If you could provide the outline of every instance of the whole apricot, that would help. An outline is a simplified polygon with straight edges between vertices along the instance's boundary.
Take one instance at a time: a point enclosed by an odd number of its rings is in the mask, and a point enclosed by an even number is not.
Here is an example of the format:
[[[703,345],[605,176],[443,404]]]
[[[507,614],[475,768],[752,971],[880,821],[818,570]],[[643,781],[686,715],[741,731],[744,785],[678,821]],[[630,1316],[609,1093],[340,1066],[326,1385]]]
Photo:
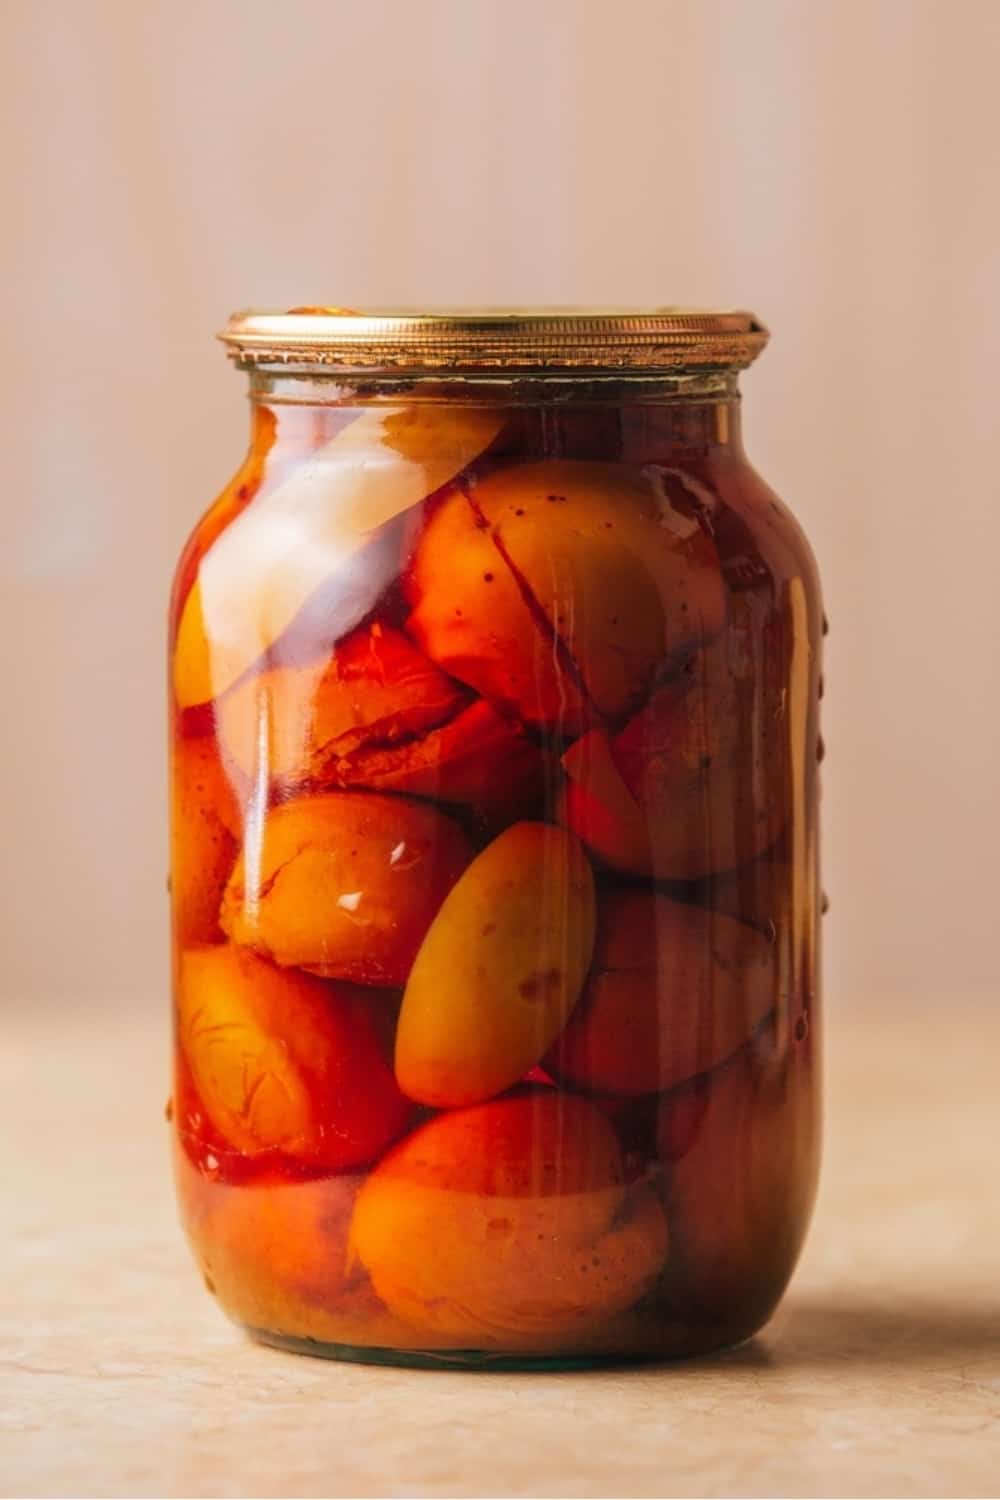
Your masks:
[[[352,1248],[370,1274],[377,1294],[392,1312],[420,1330],[463,1346],[517,1349],[571,1346],[574,1338],[637,1301],[654,1282],[667,1253],[667,1223],[653,1192],[643,1184],[626,1188],[620,1150],[610,1123],[585,1100],[545,1088],[446,1113],[424,1124],[384,1158],[359,1192],[351,1234]]]
[[[537,1064],[565,1023],[587,974],[594,942],[595,899],[592,872],[577,840],[564,830],[546,823],[523,822],[512,825],[472,861],[445,899],[415,959],[405,991],[396,1037],[395,1067],[400,1086],[408,1096],[424,1104],[450,1107],[474,1103],[505,1091]]]
[[[313,1165],[339,1169],[370,1161],[399,1133],[408,1118],[410,1108],[399,1092],[386,1056],[388,1016],[379,1016],[379,997],[347,985],[326,984],[309,976],[279,970],[248,952],[227,946],[192,948],[180,955],[177,1008],[179,1043],[199,1097],[212,1124],[233,1147],[249,1156],[275,1151]]]
[[[297,798],[267,811],[256,843],[249,837],[224,894],[221,922],[231,939],[273,959],[278,965],[304,968],[319,975],[375,985],[398,986],[405,984],[411,964],[442,902],[471,857],[471,846],[457,822],[428,804],[395,796],[343,791]]]
[[[547,1059],[547,1066],[563,1081],[595,1093],[634,1095],[664,1091],[714,1067],[738,1050],[775,1005],[778,976],[774,946],[753,927],[648,891],[608,893],[601,898],[593,966],[581,998]]]
[[[205,1180],[179,1151],[174,1160],[182,1221],[204,1281],[229,1317],[257,1332],[367,1346],[412,1346],[415,1332],[392,1317],[376,1297],[366,1273],[356,1260],[348,1266],[348,1237],[359,1178],[353,1173],[298,1182],[271,1175],[237,1188]]]
[[[638,706],[663,663],[717,633],[725,617],[724,587],[714,546],[697,524],[675,512],[652,475],[629,466],[569,460],[549,460],[498,469],[474,485],[455,490],[431,516],[416,550],[407,585],[412,611],[407,627],[427,653],[452,674],[528,722],[577,733],[589,723],[618,720]]]
[[[654,691],[648,703],[613,737],[593,730],[571,746],[562,759],[568,780],[561,811],[566,822],[600,860],[614,869],[664,880],[693,880],[735,868],[756,858],[776,840],[787,821],[789,800],[787,729],[780,692],[772,698],[763,693],[764,681],[731,649],[734,641],[727,633],[708,646]]]
[[[247,779],[325,786],[343,785],[342,768],[351,756],[370,747],[384,749],[405,742],[447,721],[468,701],[469,693],[423,656],[403,634],[378,623],[355,631],[336,646],[329,658],[304,665],[278,667],[247,678],[222,697],[215,710],[224,754]]]
[[[503,813],[505,822],[541,799],[548,784],[558,776],[558,760],[535,743],[517,722],[499,713],[490,703],[478,698],[442,725],[406,742],[386,747],[363,748],[346,756],[337,766],[337,784],[426,797],[450,804],[471,806],[488,813]]]

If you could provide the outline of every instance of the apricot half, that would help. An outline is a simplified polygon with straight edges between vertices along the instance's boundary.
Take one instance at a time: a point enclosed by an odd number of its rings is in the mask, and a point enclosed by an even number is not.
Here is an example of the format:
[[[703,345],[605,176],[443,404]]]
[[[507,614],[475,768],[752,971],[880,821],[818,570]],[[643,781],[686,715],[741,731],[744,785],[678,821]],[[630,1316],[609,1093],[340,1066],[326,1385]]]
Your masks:
[[[700,652],[653,693],[648,703],[614,737],[596,729],[581,737],[562,758],[568,781],[563,800],[563,818],[594,854],[614,869],[672,880],[692,880],[731,869],[756,858],[778,838],[788,815],[786,726],[780,692],[772,698],[761,692],[762,684],[745,662],[731,652],[732,641],[724,635]]]
[[[177,998],[179,1043],[207,1117],[229,1143],[248,1156],[274,1151],[314,1165],[339,1169],[369,1161],[400,1132],[410,1111],[399,1091],[386,1057],[385,1017],[378,1016],[379,997],[346,985],[329,985],[305,975],[280,971],[247,951],[221,946],[189,949],[181,955]]]
[[[237,857],[240,812],[234,792],[221,764],[214,739],[207,737],[178,738],[172,752],[171,833],[171,886],[175,933],[181,945],[221,940],[219,917],[222,896]]]
[[[791,1036],[784,1056],[769,1038],[749,1044],[724,1066],[665,1097],[660,1108],[659,1149],[667,1171],[665,1199],[673,1238],[664,1287],[674,1305],[697,1317],[722,1323],[737,1318],[751,1328],[767,1316],[785,1288],[805,1233],[816,1187],[819,1127],[818,1094],[810,1041]]]
[[[391,1311],[419,1329],[466,1347],[532,1348],[571,1345],[574,1336],[631,1305],[648,1290],[662,1266],[667,1248],[666,1220],[653,1192],[645,1184],[626,1189],[620,1150],[610,1123],[587,1101],[546,1088],[447,1113],[422,1126],[385,1157],[360,1190],[350,1239],[378,1294]]]
[[[376,985],[401,986],[440,904],[472,856],[471,845],[456,822],[426,803],[364,792],[332,792],[283,803],[265,814],[258,844],[249,837],[224,894],[221,924],[231,939],[271,958],[280,965],[303,968],[323,976]]]
[[[368,747],[382,748],[407,740],[448,720],[467,702],[469,694],[424,657],[403,634],[378,623],[354,632],[337,645],[328,660],[271,669],[238,684],[218,702],[216,714],[223,752],[247,779],[326,786],[340,784],[339,768],[350,755]]]
[[[395,1065],[400,1086],[409,1097],[429,1105],[450,1107],[480,1101],[506,1090],[538,1063],[564,1024],[577,999],[589,966],[594,942],[595,901],[592,872],[577,840],[564,830],[545,823],[523,822],[511,826],[472,861],[443,903],[417,955],[407,983],[397,1031]]]
[[[545,1062],[559,1079],[596,1093],[634,1095],[665,1091],[717,1065],[741,1047],[775,1004],[777,975],[774,946],[755,929],[717,913],[678,903],[658,894],[639,891],[605,894],[600,903],[593,967],[579,1003]]]
[[[649,474],[623,465],[551,460],[497,470],[474,486],[450,494],[430,518],[416,551],[407,585],[412,611],[407,627],[428,654],[452,674],[528,722],[578,732],[588,722],[618,719],[637,707],[662,663],[717,633],[726,613],[723,583],[714,546],[693,520],[676,512]]]

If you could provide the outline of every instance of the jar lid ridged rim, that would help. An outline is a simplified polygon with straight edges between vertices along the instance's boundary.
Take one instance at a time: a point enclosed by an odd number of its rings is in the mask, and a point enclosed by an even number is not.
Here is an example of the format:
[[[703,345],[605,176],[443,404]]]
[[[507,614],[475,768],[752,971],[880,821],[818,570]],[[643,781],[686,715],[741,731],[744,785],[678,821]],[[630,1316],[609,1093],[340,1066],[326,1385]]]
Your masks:
[[[764,325],[749,312],[667,307],[649,310],[552,308],[427,310],[381,309],[363,312],[331,307],[300,307],[285,312],[247,311],[234,314],[219,335],[231,358],[245,366],[312,366],[372,370],[610,370],[681,371],[687,369],[742,369],[752,363],[770,337]]]

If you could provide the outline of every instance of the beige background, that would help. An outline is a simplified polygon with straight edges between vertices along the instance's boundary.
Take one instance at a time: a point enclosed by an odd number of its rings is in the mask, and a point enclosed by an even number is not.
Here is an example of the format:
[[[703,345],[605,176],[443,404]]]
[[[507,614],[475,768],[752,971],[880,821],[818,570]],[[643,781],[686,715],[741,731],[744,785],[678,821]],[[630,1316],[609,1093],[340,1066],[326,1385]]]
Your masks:
[[[1000,839],[1000,725],[996,375],[1000,313],[999,5],[993,0],[372,0],[162,0],[22,0],[4,7],[3,413],[2,585],[5,995],[11,1003],[115,993],[155,1006],[165,987],[162,619],[173,556],[240,454],[245,420],[240,384],[209,337],[232,307],[303,302],[685,302],[751,305],[773,327],[774,345],[745,383],[748,446],[814,537],[829,601],[826,800],[829,982],[838,1004],[863,995],[995,998],[1000,990],[994,852]]]

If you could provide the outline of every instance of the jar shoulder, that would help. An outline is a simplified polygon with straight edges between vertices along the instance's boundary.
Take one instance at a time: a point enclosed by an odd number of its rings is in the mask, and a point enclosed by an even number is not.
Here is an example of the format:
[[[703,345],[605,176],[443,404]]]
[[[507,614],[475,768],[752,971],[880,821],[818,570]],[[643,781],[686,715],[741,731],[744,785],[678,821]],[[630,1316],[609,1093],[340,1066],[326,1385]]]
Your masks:
[[[714,455],[705,466],[714,493],[722,509],[741,523],[759,547],[762,556],[783,575],[800,579],[808,597],[821,609],[822,605],[820,573],[816,557],[806,532],[794,511],[744,455]]]

